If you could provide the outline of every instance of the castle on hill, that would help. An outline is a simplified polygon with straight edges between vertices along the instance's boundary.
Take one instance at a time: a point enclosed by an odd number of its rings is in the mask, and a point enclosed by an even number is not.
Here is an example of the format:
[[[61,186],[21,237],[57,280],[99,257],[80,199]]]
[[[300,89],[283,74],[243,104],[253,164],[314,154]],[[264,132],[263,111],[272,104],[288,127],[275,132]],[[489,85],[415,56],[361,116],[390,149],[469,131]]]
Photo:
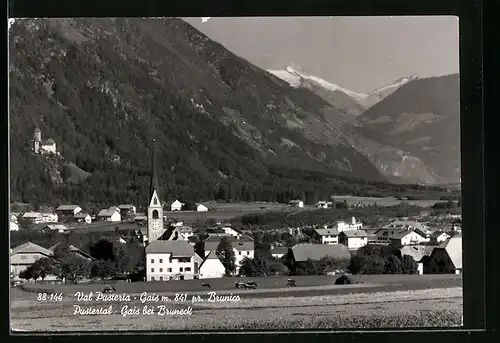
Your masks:
[[[45,139],[47,140],[42,140],[41,131],[38,127],[35,129],[32,144],[32,148],[34,153],[37,154],[48,154],[46,153],[58,154],[56,146],[56,142],[51,138]]]

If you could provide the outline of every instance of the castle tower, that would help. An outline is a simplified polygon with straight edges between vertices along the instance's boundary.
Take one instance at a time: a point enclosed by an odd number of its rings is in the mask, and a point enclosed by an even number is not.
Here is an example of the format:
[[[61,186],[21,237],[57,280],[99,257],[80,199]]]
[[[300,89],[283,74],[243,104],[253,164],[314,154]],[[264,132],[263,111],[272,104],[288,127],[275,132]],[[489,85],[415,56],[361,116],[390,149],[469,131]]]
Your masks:
[[[37,155],[39,152],[41,140],[41,131],[37,126],[34,131],[33,142],[33,150]]]
[[[157,240],[162,233],[163,235],[163,208],[159,192],[159,186],[157,174],[156,169],[156,143],[153,138],[152,164],[151,179],[149,191],[149,204],[147,210],[147,221],[148,239],[148,243]]]

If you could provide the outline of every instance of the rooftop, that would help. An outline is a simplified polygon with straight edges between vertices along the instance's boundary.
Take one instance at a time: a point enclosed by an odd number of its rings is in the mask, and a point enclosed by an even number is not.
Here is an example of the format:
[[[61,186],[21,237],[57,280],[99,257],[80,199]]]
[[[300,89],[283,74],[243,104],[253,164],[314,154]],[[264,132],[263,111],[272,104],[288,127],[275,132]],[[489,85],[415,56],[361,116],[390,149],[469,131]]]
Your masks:
[[[76,205],[61,205],[55,210],[60,211],[72,211],[80,206]]]
[[[12,248],[11,256],[20,253],[39,253],[43,254],[47,256],[53,256],[53,252],[50,250],[30,242],[28,242],[18,246],[13,249]]]
[[[194,248],[189,242],[180,240],[170,241],[161,241],[157,240],[152,242],[147,245],[146,249],[146,253],[167,254],[167,253],[172,255],[172,257],[189,257],[194,256]]]
[[[322,236],[326,236],[337,235],[339,234],[338,230],[334,228],[328,228],[326,229],[318,229],[314,230],[318,233],[318,235]]]
[[[341,233],[343,234],[349,238],[361,237],[360,238],[366,237],[369,235],[363,230],[346,230]]]

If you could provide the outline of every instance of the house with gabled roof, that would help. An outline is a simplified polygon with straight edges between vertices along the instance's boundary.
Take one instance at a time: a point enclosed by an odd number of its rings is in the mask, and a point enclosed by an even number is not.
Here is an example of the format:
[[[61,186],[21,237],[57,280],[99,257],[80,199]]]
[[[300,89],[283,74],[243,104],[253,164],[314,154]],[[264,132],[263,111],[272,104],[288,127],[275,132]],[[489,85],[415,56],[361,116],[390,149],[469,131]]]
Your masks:
[[[92,223],[92,218],[90,214],[85,212],[80,212],[74,215],[74,217],[75,221],[78,222],[85,223],[89,224]]]
[[[425,270],[432,252],[436,246],[428,245],[407,245],[400,248],[401,256],[407,255],[412,256],[416,263],[417,261],[418,269],[419,274],[429,273]]]
[[[309,260],[315,261],[319,261],[324,258],[330,258],[339,262],[340,263],[348,263],[351,258],[351,254],[348,248],[342,244],[319,244],[306,243],[302,244],[298,244],[291,248],[290,247],[286,257],[290,261],[292,271]]]
[[[226,270],[224,266],[217,256],[215,251],[211,251],[205,258],[201,264],[199,268],[199,279],[219,278],[224,277]]]
[[[65,233],[69,232],[69,228],[66,226],[62,224],[47,224],[49,225],[45,225],[41,230],[43,232],[53,232],[55,231],[61,233]]]
[[[430,236],[430,240],[431,242],[439,244],[444,242],[448,240],[451,236],[448,233],[440,231],[434,231],[436,232],[432,232]]]
[[[289,201],[288,205],[291,207],[303,208],[304,206],[304,204],[302,200],[293,200]]]
[[[49,257],[53,257],[53,252],[36,244],[29,242],[27,242],[16,247],[11,250],[10,257],[10,264],[11,274],[15,277],[19,276],[19,273],[25,270],[40,258]]]
[[[228,239],[233,249],[235,256],[236,273],[238,272],[242,262],[246,258],[253,259],[255,250],[255,244],[253,240],[244,234],[241,239],[236,239],[235,237],[229,236],[222,237],[218,236],[211,236],[204,240],[203,244],[204,248],[204,256],[208,256],[211,251],[216,251],[220,241],[224,238]]]
[[[119,208],[121,213],[126,214],[135,214],[136,212],[136,207],[132,204],[121,204],[117,207]]]
[[[181,211],[184,204],[178,200],[174,200],[176,201],[173,201],[170,207],[171,207],[171,211]]]
[[[57,207],[56,212],[59,216],[69,216],[74,217],[74,215],[83,210],[82,209],[80,206],[72,204],[67,204],[69,205],[59,205],[61,206]]]
[[[97,220],[102,220],[112,222],[120,222],[121,220],[121,216],[120,212],[115,209],[114,210],[106,209],[102,209],[97,215]]]
[[[456,236],[452,237],[447,241],[434,248],[429,258],[427,270],[430,274],[462,274],[462,238],[461,234]]]
[[[339,243],[344,245],[351,250],[355,250],[367,245],[368,243],[368,234],[363,230],[346,230],[339,233],[338,240]]]
[[[339,234],[338,230],[335,228],[328,228],[324,227],[326,228],[319,228],[315,229],[313,234],[314,238],[321,241],[321,244],[338,244]]]
[[[273,247],[270,249],[270,253],[273,258],[275,258],[279,259],[286,255],[288,252],[289,248],[285,247]]]
[[[155,240],[146,245],[146,277],[147,281],[160,281],[194,279],[195,274],[194,269],[194,256],[195,254],[193,246],[189,242],[181,240]]]

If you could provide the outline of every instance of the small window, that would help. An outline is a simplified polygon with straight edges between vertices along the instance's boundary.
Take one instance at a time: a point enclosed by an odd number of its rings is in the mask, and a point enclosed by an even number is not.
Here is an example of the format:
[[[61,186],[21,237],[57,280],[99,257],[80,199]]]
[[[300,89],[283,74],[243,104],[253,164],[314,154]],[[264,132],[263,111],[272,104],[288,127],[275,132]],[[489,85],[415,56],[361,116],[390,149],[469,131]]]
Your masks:
[[[247,251],[247,255],[250,255],[250,251]]]
[[[160,267],[159,272],[163,272],[163,268],[161,268]]]
[[[154,263],[154,259],[151,259],[151,263],[153,264]]]
[[[172,276],[169,276],[169,280],[172,280]]]
[[[163,263],[163,259],[159,259],[159,263]]]
[[[157,210],[153,210],[152,215],[153,219],[158,219],[159,217],[158,211]]]
[[[159,280],[162,281],[163,281],[163,277],[160,277]]]
[[[185,270],[186,272],[190,272],[191,270],[191,268],[190,267],[186,267]]]
[[[157,199],[156,196],[153,200],[154,205],[157,205]]]
[[[151,277],[151,281],[155,281],[155,277]]]
[[[183,272],[183,267],[180,267],[180,272]]]
[[[168,272],[172,272],[172,268],[168,268],[167,270]]]
[[[239,251],[239,255],[242,255],[242,253],[243,252]]]
[[[154,268],[151,268],[151,272],[154,272]]]

